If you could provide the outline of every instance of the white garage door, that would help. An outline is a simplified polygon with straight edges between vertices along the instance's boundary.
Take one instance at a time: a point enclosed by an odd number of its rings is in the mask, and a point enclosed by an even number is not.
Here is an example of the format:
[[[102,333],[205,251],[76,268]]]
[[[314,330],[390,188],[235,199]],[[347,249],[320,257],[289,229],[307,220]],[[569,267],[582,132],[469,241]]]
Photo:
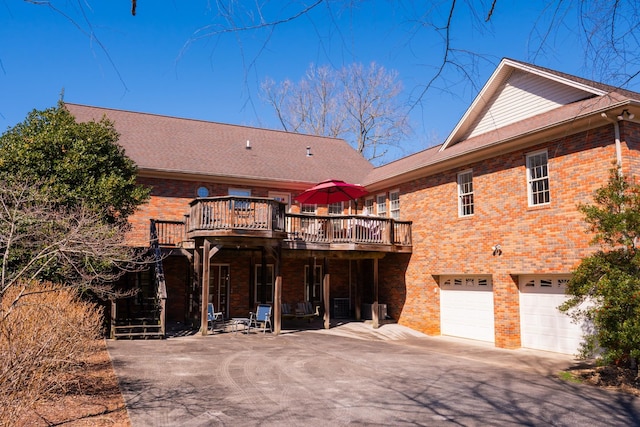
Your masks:
[[[566,300],[565,292],[566,284],[569,280],[569,276],[523,276],[519,277],[520,297],[521,338],[523,347],[569,354],[574,354],[578,352],[582,337],[582,327],[572,322],[570,317],[560,311],[556,308]]]
[[[440,278],[441,294],[441,331],[443,335],[447,335],[491,342],[495,342],[494,329],[494,308],[492,283],[490,277],[465,276],[444,276]]]

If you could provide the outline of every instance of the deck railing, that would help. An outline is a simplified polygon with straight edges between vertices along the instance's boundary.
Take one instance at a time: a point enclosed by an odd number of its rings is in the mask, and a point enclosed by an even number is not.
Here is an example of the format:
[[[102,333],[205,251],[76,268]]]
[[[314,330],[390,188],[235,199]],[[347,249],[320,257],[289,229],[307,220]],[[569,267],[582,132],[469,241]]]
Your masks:
[[[407,221],[393,220],[393,244],[396,245],[408,246],[412,246],[412,221]]]
[[[271,199],[229,196],[197,199],[192,202],[190,214],[185,216],[185,221],[174,221],[152,220],[157,231],[157,239],[160,246],[180,246],[187,238],[187,233],[195,231],[238,229],[261,231],[278,231],[287,233],[287,239],[315,243],[349,243],[412,246],[411,222],[382,217],[355,215],[336,215],[324,216],[284,213],[286,205]]]
[[[312,243],[352,243],[389,245],[394,244],[411,246],[411,221],[398,221],[390,218],[352,215],[323,216],[299,214],[287,214],[286,219],[288,238],[292,240],[300,240]]]
[[[238,229],[273,231],[285,231],[285,204],[273,199],[249,197],[225,196],[223,197],[200,198],[190,202],[190,212],[187,231]]]
[[[186,240],[186,227],[184,221],[178,221],[156,220],[151,219],[151,226],[152,230],[151,234],[153,240],[154,236],[153,230],[155,227],[155,238],[157,238],[158,245],[163,246],[178,246]]]

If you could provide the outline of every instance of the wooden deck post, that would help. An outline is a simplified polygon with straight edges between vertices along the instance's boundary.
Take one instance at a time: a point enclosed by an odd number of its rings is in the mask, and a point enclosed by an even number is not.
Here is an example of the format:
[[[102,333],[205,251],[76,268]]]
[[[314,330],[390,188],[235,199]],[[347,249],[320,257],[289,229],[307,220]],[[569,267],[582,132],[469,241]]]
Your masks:
[[[209,289],[210,267],[209,256],[211,243],[206,238],[203,244],[202,267],[202,273],[201,308],[201,326],[200,331],[201,335],[206,336],[208,333],[208,307]]]
[[[194,251],[193,257],[192,272],[192,281],[189,302],[189,320],[194,322],[197,317],[195,306],[195,302],[197,295],[197,291],[201,282],[200,278],[201,266],[201,257],[197,247],[196,247]]]
[[[274,303],[274,334],[277,335],[281,332],[281,323],[282,315],[281,311],[282,297],[282,277],[279,273],[275,278]]]
[[[160,298],[160,333],[162,338],[166,338],[166,293],[164,298]]]
[[[323,281],[323,290],[324,296],[323,294],[324,304],[324,317],[323,315],[324,323],[324,329],[330,329],[330,302],[329,304],[330,296],[330,274],[324,274]]]
[[[203,273],[202,276],[202,287],[201,310],[201,327],[200,332],[203,336],[208,334],[208,306],[209,292],[210,266],[211,260],[223,246],[219,244],[211,248],[211,242],[205,238],[203,245],[202,268]]]
[[[356,262],[356,281],[354,301],[355,307],[355,320],[360,321],[362,317],[361,315],[362,295],[363,271],[362,260],[358,259]]]
[[[328,272],[328,262],[327,258],[324,258],[324,263],[323,268],[324,272],[323,283],[323,291],[324,313],[324,329],[330,329],[330,275]]]
[[[375,329],[379,328],[380,324],[379,323],[379,311],[378,307],[379,303],[378,298],[379,298],[378,293],[378,268],[379,262],[378,258],[374,258],[373,263],[373,287],[374,299],[371,310],[372,310],[372,327]]]

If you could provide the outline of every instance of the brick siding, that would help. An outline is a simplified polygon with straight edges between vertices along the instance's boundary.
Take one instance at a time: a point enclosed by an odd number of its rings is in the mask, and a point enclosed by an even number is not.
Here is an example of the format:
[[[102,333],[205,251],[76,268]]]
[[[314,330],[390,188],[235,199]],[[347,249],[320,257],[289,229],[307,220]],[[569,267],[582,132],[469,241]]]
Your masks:
[[[590,244],[591,237],[577,208],[579,203],[590,203],[593,191],[605,184],[616,157],[613,126],[609,125],[538,144],[527,149],[509,152],[493,158],[463,165],[455,169],[424,176],[386,190],[400,189],[400,219],[412,221],[413,254],[388,254],[379,261],[379,302],[388,304],[388,314],[401,324],[431,335],[441,334],[439,274],[471,275],[491,275],[493,283],[496,346],[506,348],[520,347],[520,332],[518,274],[558,274],[571,272],[582,258],[595,250]],[[182,220],[199,185],[207,185],[211,196],[227,194],[229,186],[190,181],[142,178],[140,182],[153,187],[151,201],[131,217],[130,242],[139,246],[148,246],[149,219]],[[231,270],[230,316],[245,316],[253,308],[251,274],[252,256],[255,263],[260,263],[260,251],[245,251],[225,248],[212,259],[212,263],[230,264]],[[528,207],[525,154],[544,149],[548,151],[551,203],[540,207]],[[349,260],[330,259],[331,298],[351,297],[353,307],[356,280],[363,282],[363,302],[371,298],[371,271],[365,271],[365,277],[357,277],[356,261],[352,264],[350,284]],[[281,267],[283,282],[283,302],[293,303],[304,300],[304,266],[309,260],[283,256]],[[636,177],[640,171],[640,126],[624,121],[620,125],[624,171]],[[457,173],[468,169],[473,170],[474,215],[465,219],[458,216]],[[185,294],[189,279],[180,278],[183,265],[168,269],[170,280],[169,296],[177,295],[179,301],[171,302],[170,313],[189,303]],[[267,196],[268,188],[253,188],[252,196]],[[502,255],[494,255],[490,247],[501,244]],[[365,261],[366,270],[373,264]]]

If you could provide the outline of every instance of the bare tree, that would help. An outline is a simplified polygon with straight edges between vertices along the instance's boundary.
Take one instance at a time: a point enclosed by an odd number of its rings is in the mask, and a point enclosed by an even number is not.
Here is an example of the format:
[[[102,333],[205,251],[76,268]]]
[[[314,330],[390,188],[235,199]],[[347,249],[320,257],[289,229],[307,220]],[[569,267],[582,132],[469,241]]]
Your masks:
[[[9,289],[46,278],[62,285],[93,293],[103,298],[115,295],[111,284],[127,271],[139,270],[147,265],[147,261],[136,249],[126,245],[124,225],[109,224],[101,221],[97,214],[81,207],[71,208],[58,206],[39,190],[38,186],[31,183],[1,181],[0,186],[0,256],[2,267],[0,274],[0,302]],[[31,291],[27,285],[13,304]]]
[[[640,39],[638,32],[640,25],[640,3],[633,1],[592,0],[587,2],[580,0],[546,0],[534,4],[538,13],[529,29],[527,57],[519,59],[538,64],[543,58],[556,56],[556,45],[565,43],[567,38],[578,43],[582,47],[585,77],[625,86],[636,80],[640,74]],[[397,24],[407,32],[402,48],[410,49],[415,58],[416,65],[425,68],[424,79],[409,89],[413,108],[420,106],[427,92],[434,90],[451,93],[451,87],[461,84],[471,85],[474,93],[478,90],[479,72],[483,63],[495,64],[496,58],[481,52],[478,48],[463,44],[458,35],[471,29],[480,36],[490,35],[496,30],[493,26],[506,2],[497,0],[424,2],[409,0],[396,0],[391,3],[398,16],[404,16],[405,21]],[[267,51],[271,40],[278,30],[298,20],[306,19],[316,31],[319,24],[329,22],[333,24],[331,31],[344,40],[348,38],[349,29],[341,25],[340,17],[347,13],[354,18],[369,5],[364,2],[323,0],[290,2],[286,8],[276,7],[275,2],[267,0],[259,3],[240,2],[236,0],[217,0],[214,4],[215,15],[212,24],[197,31],[191,42],[202,39],[223,37],[234,33],[239,44],[243,42],[241,35],[247,33],[264,41],[256,56]],[[434,37],[436,41],[426,50],[423,41],[425,36]],[[318,44],[321,51],[330,47],[324,45],[323,35],[318,34]],[[243,59],[245,63],[255,68],[257,57]]]
[[[318,67],[311,65],[304,76],[297,84],[288,80],[277,83],[272,79],[266,79],[261,86],[263,97],[273,108],[283,128],[288,131],[333,137],[345,139],[360,153],[369,160],[381,159],[387,152],[389,147],[397,145],[400,140],[411,132],[407,117],[408,108],[400,100],[402,86],[395,71],[388,71],[383,67],[372,62],[368,67],[356,63],[336,71],[327,66]]]

